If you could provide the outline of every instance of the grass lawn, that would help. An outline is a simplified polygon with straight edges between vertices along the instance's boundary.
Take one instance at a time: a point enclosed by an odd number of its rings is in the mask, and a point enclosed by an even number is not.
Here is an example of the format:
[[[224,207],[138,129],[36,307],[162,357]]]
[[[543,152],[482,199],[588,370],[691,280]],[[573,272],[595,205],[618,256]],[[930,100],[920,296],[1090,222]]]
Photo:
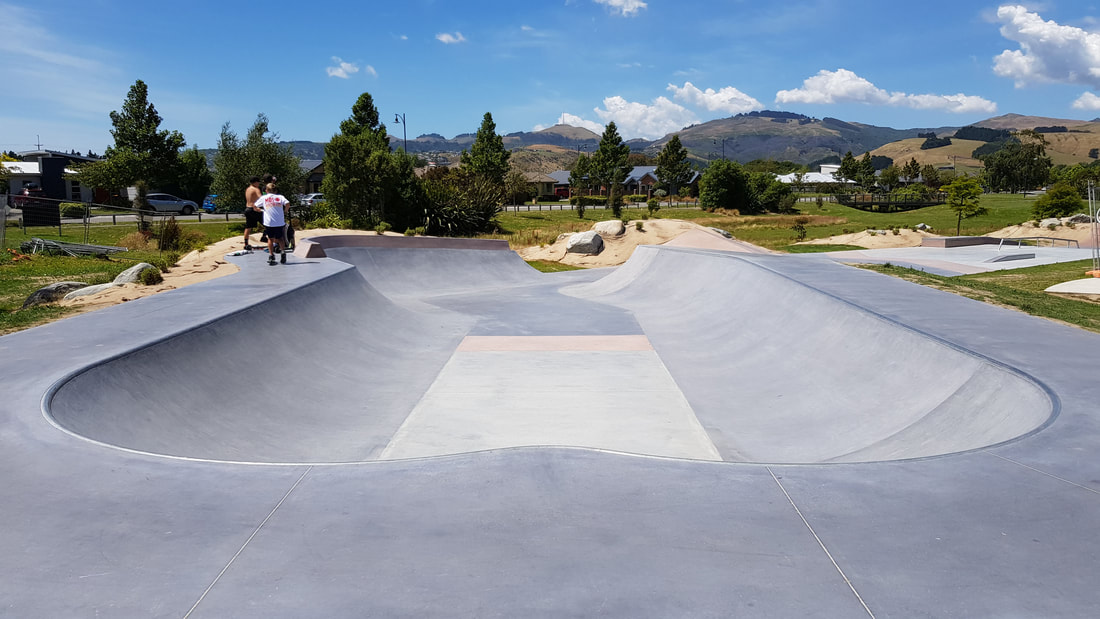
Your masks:
[[[1091,259],[1026,268],[952,277],[936,275],[917,270],[890,265],[862,265],[858,266],[985,302],[1018,310],[1029,314],[1059,321],[1100,333],[1100,303],[1079,297],[1064,296],[1043,292],[1049,286],[1066,281],[1083,278],[1092,265]]]
[[[8,249],[19,251],[21,243],[35,237],[47,240],[117,246],[120,239],[138,230],[135,222],[119,225],[89,225],[87,241],[82,225],[64,225],[60,237],[56,228],[31,228],[26,231],[13,227],[6,228],[4,248],[0,253],[0,334],[27,328],[54,320],[77,310],[54,306],[40,306],[22,309],[22,304],[29,295],[43,286],[60,281],[79,281],[91,285],[110,282],[121,272],[139,262],[147,262],[165,268],[175,263],[181,253],[144,250],[115,253],[108,258],[34,255],[16,261]],[[201,233],[207,244],[241,233],[240,223],[181,223],[187,230]]]

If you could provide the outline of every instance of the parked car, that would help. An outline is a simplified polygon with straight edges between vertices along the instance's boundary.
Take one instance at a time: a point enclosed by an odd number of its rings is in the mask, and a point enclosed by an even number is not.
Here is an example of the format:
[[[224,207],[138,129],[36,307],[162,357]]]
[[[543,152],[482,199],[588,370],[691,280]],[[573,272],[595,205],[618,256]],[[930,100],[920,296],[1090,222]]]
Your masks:
[[[207,195],[204,199],[202,206],[203,210],[208,213],[214,213],[216,209],[215,199],[219,196],[216,194],[212,195]]]
[[[323,193],[311,193],[301,196],[300,201],[301,205],[306,206],[311,206],[316,203],[320,202],[324,202]]]
[[[146,198],[150,206],[157,211],[169,211],[178,212],[184,215],[189,215],[193,213],[198,209],[198,205],[194,201],[187,200],[165,193],[149,193]]]

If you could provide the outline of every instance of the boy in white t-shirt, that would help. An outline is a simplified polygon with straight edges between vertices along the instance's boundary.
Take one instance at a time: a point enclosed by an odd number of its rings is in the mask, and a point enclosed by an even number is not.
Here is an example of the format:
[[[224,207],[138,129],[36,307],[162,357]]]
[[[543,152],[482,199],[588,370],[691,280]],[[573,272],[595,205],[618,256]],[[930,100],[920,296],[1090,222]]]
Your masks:
[[[276,265],[274,245],[277,241],[281,253],[280,262],[286,264],[286,259],[285,216],[289,201],[282,195],[275,193],[275,186],[272,182],[266,186],[266,193],[256,200],[256,207],[263,209],[263,223],[266,230],[269,256],[268,265]]]

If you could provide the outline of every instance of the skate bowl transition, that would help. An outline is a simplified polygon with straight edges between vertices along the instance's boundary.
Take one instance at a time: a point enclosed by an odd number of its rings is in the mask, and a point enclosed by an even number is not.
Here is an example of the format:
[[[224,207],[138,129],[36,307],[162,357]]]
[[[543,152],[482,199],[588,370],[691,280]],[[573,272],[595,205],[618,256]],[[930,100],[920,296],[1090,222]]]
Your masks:
[[[326,256],[348,264],[332,275],[277,294],[263,302],[81,370],[55,385],[43,403],[47,415],[64,430],[95,442],[137,452],[189,459],[272,464],[337,464],[418,458],[515,448],[570,447],[683,459],[754,463],[836,463],[912,459],[958,453],[1011,441],[1042,428],[1057,414],[1056,401],[1045,387],[1021,372],[870,311],[771,269],[769,263],[781,257],[644,246],[619,268],[549,274],[536,272],[505,246],[450,247],[360,246],[346,240],[318,241]]]

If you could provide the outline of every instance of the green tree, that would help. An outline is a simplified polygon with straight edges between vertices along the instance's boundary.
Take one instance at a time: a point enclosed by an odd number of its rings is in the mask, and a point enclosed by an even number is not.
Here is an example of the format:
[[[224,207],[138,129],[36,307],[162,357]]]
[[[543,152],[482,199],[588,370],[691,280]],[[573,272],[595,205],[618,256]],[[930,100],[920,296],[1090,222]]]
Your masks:
[[[921,166],[914,157],[903,167],[902,172],[906,180],[906,185],[914,183],[921,173]]]
[[[943,183],[943,179],[938,169],[934,166],[930,164],[924,164],[920,170],[920,175],[925,185],[932,189],[939,189]]]
[[[1082,211],[1084,204],[1079,191],[1074,185],[1068,182],[1063,181],[1056,183],[1043,195],[1038,198],[1033,207],[1033,216],[1037,219],[1056,217],[1066,217]]]
[[[668,189],[670,195],[678,195],[679,189],[691,181],[695,173],[688,160],[688,153],[681,143],[678,135],[673,135],[658,154],[655,173],[659,182]]]
[[[703,173],[699,183],[699,202],[701,207],[709,212],[720,208],[725,209],[747,210],[752,208],[751,196],[748,176],[738,162],[726,160],[720,160],[711,163]]]
[[[183,152],[180,156],[179,176],[178,185],[183,197],[201,204],[213,182],[213,176],[208,165],[206,156],[198,150],[196,146]]]
[[[630,171],[628,160],[630,149],[623,141],[617,130],[616,124],[612,121],[606,126],[596,151],[592,156],[590,163],[589,174],[594,186],[608,188],[608,203],[612,209],[615,218],[620,218],[622,214],[622,207],[621,198],[623,189],[622,185]]]
[[[81,182],[88,186],[115,189],[135,185],[139,180],[146,181],[149,187],[167,191],[177,191],[180,178],[179,152],[186,144],[184,137],[179,131],[160,130],[161,118],[153,104],[148,101],[148,90],[144,81],[138,80],[131,87],[120,111],[111,111],[110,116],[113,127],[114,146],[106,148],[104,160],[84,164],[78,168],[78,176]]]
[[[461,164],[477,174],[502,187],[509,168],[508,161],[511,155],[504,147],[502,137],[496,133],[496,126],[490,113],[486,112],[469,152],[464,150],[461,155]]]
[[[980,204],[980,200],[983,190],[977,178],[963,175],[956,178],[941,188],[946,194],[947,204],[957,215],[957,227],[956,236],[961,235],[961,220],[986,214],[989,210]]]
[[[326,208],[334,210],[340,218],[350,220],[355,227],[369,229],[386,219],[386,187],[394,180],[393,175],[397,171],[391,158],[385,126],[379,122],[379,116],[370,93],[362,93],[352,107],[352,115],[340,123],[340,133],[334,135],[326,146],[324,159],[325,175],[321,188],[326,200]]]
[[[878,182],[886,191],[890,191],[899,183],[902,172],[897,166],[891,164],[882,170],[878,178]]]
[[[224,211],[244,209],[244,193],[249,177],[270,174],[277,178],[277,186],[282,193],[293,195],[304,185],[305,173],[301,168],[299,158],[293,154],[292,146],[279,146],[277,134],[270,132],[267,117],[260,113],[242,140],[233,132],[228,122],[223,125],[219,137],[217,151],[214,156],[214,168],[213,179],[210,185],[210,192],[216,194],[215,203],[218,209]]]
[[[842,158],[839,168],[835,174],[836,178],[841,181],[855,181],[859,178],[860,170],[859,164],[854,157],[850,150]]]
[[[578,217],[583,219],[585,214],[586,206],[582,197],[588,194],[591,187],[591,179],[590,175],[591,161],[590,157],[585,154],[579,155],[570,172],[569,180],[571,197],[570,202],[575,205]]]
[[[526,178],[523,173],[515,169],[511,169],[506,175],[504,181],[504,189],[507,197],[511,204],[518,204],[531,198],[534,192],[530,182]]]
[[[865,191],[870,191],[874,188],[876,181],[875,168],[869,151],[867,151],[858,162],[858,171],[855,179]]]
[[[981,156],[984,167],[984,180],[991,190],[1015,192],[1034,189],[1045,185],[1050,179],[1052,163],[1045,150],[1048,143],[1043,135],[1032,130],[1020,130],[1013,134],[1016,140],[1007,142],[997,151]]]

